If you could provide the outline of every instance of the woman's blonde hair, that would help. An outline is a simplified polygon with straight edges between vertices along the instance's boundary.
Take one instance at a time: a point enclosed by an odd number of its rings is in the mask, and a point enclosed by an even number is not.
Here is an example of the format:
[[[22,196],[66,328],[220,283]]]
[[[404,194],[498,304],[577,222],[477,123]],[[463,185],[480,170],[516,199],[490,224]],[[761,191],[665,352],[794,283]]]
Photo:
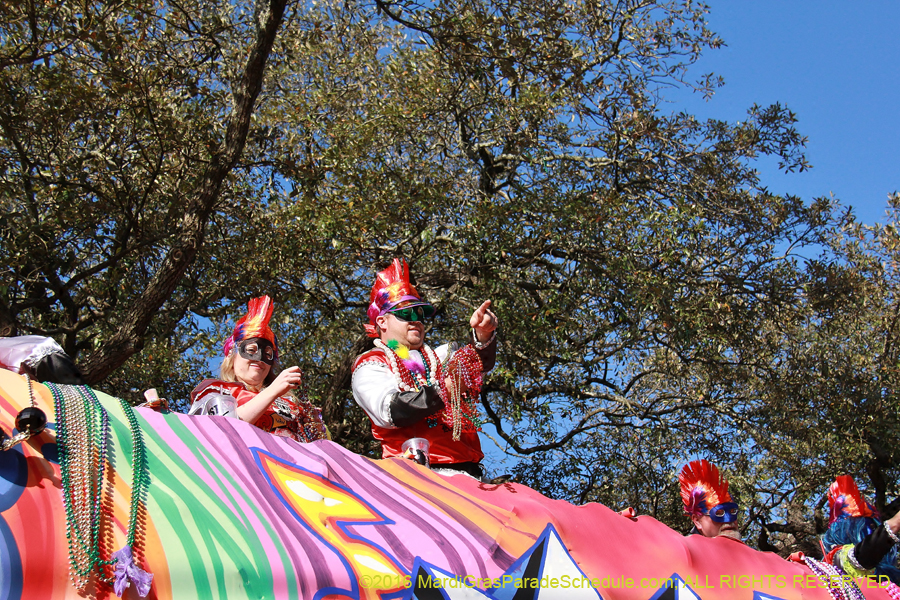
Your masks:
[[[234,362],[237,350],[233,350],[223,361],[220,368],[220,380],[228,382],[239,382],[235,374],[234,367]],[[270,369],[264,380],[262,388],[265,388],[273,382],[277,376],[278,364],[277,359],[270,367]],[[261,391],[261,389],[252,391]]]

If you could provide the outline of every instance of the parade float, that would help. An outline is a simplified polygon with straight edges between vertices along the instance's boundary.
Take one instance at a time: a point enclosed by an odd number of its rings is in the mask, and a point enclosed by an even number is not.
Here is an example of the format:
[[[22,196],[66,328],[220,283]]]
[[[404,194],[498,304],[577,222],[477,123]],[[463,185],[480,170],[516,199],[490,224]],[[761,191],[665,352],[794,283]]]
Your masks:
[[[269,599],[397,598],[402,599],[617,599],[704,598],[767,599],[892,598],[872,580],[835,581],[819,562],[795,563],[729,539],[684,536],[652,518],[624,516],[600,504],[577,505],[550,499],[518,483],[486,484],[464,475],[445,477],[405,459],[369,460],[326,440],[305,444],[273,436],[236,419],[216,416],[191,416],[136,408],[90,388],[36,383],[0,368],[0,423],[10,448],[0,453],[0,599],[136,598]],[[32,407],[47,415],[46,429],[15,444],[17,416],[24,428]]]

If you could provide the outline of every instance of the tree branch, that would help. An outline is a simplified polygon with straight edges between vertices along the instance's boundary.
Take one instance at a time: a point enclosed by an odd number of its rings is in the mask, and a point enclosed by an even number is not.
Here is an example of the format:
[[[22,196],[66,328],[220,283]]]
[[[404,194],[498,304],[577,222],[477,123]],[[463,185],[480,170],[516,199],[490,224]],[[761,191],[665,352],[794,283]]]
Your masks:
[[[175,242],[144,291],[129,310],[116,334],[104,345],[80,363],[86,382],[92,384],[101,381],[143,347],[145,333],[160,307],[166,302],[188,268],[193,262],[204,241],[205,229],[212,210],[220,196],[222,184],[228,173],[232,170],[243,152],[256,100],[262,88],[266,64],[284,16],[287,0],[268,0],[260,13],[256,39],[251,49],[241,78],[234,90],[234,105],[228,120],[224,148],[214,153],[204,173],[195,198],[188,203]]]

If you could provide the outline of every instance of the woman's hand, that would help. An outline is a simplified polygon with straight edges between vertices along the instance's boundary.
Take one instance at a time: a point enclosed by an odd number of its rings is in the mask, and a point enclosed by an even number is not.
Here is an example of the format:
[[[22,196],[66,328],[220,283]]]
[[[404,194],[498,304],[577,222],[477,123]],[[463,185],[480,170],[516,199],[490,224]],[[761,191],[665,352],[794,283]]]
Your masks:
[[[274,400],[286,394],[291,390],[302,384],[302,374],[298,366],[292,366],[280,372],[272,383],[261,391],[252,399],[237,408],[237,413],[239,418],[250,423],[255,423],[263,413],[267,410]]]
[[[294,389],[302,384],[302,374],[299,366],[293,366],[281,371],[272,383],[267,387],[275,393],[275,397],[279,397]]]

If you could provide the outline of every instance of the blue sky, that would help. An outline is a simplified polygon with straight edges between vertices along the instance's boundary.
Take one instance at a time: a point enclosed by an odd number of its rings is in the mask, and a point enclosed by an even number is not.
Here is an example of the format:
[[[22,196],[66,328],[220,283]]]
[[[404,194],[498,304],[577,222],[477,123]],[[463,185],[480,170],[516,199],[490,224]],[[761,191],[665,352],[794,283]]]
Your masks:
[[[686,109],[700,117],[713,117],[732,121],[743,120],[751,104],[769,105],[778,101],[798,114],[798,129],[807,139],[807,157],[814,168],[802,174],[780,174],[774,160],[759,163],[763,184],[775,193],[792,193],[806,200],[831,194],[843,204],[852,206],[859,219],[865,223],[884,222],[888,194],[900,190],[900,0],[861,0],[854,2],[795,0],[708,0],[710,26],[728,45],[721,49],[707,51],[694,69],[695,75],[712,71],[724,77],[725,84],[708,103],[697,95],[685,101],[681,95],[673,109]]]

